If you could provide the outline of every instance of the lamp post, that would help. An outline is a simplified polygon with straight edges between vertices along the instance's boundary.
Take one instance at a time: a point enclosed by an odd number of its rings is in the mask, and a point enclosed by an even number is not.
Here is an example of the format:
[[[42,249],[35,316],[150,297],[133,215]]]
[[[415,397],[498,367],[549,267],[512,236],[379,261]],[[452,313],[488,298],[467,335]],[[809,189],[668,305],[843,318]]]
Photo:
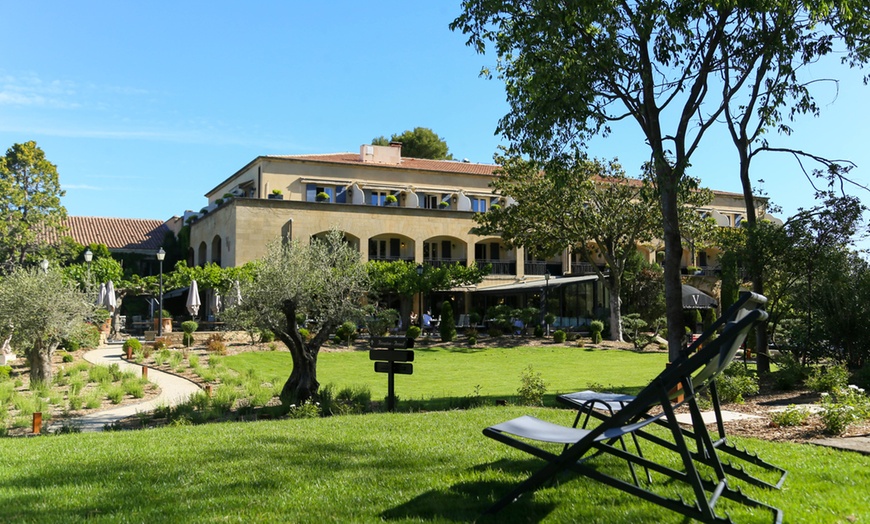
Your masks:
[[[550,336],[550,328],[549,323],[546,322],[546,316],[548,312],[548,291],[550,275],[549,271],[547,270],[544,275],[545,280],[544,303],[543,314],[544,312],[544,320],[546,327],[546,336]]]
[[[47,259],[43,259],[39,264],[44,273],[47,274],[47,271],[49,266],[49,262]]]
[[[88,248],[84,254],[84,259],[87,265],[87,273],[86,290],[89,294],[90,291],[91,271],[91,263],[93,259],[93,252]]]
[[[420,298],[420,307],[418,316],[418,320],[422,330],[423,324],[423,300],[422,277],[424,270],[423,264],[417,264],[416,271],[419,278],[420,276],[420,292],[419,290]]]
[[[158,321],[157,336],[162,338],[163,332],[162,326],[163,314],[162,316],[163,308],[163,291],[162,264],[166,254],[162,247],[157,251],[156,257],[159,262],[159,306]]]

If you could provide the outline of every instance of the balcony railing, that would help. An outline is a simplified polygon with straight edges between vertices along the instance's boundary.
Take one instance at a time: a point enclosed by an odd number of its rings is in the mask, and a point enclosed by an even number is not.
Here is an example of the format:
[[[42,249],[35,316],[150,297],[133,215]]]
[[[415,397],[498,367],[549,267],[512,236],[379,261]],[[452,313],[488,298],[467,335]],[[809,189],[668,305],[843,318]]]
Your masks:
[[[439,267],[452,265],[457,263],[464,266],[467,265],[467,259],[461,258],[435,258],[433,259],[424,259],[424,263],[436,268]]]
[[[574,275],[585,275],[596,274],[596,270],[594,265],[590,263],[586,262],[581,262],[577,263],[571,263],[571,273]]]
[[[489,259],[480,259],[475,261],[478,266],[484,266],[488,264],[492,266],[491,275],[516,275],[516,262],[512,261]]]
[[[400,261],[414,262],[415,261],[414,257],[389,256],[383,255],[375,255],[369,254],[369,261],[385,261],[389,262]]]
[[[525,274],[530,275],[543,275],[547,273],[551,275],[562,275],[562,267],[561,263],[551,263],[536,261],[525,261]]]

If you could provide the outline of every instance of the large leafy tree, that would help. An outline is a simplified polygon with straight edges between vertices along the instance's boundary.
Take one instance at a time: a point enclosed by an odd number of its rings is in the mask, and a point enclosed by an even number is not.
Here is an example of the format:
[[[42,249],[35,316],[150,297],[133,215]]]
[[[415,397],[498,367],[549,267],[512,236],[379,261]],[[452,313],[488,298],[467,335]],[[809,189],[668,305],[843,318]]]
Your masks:
[[[499,175],[492,184],[495,192],[508,198],[512,204],[475,216],[482,233],[500,234],[508,247],[523,246],[533,254],[550,255],[571,247],[591,264],[606,284],[610,293],[610,323],[612,340],[623,340],[621,316],[621,284],[627,261],[636,252],[638,244],[649,242],[660,235],[661,218],[656,203],[656,187],[647,180],[629,178],[618,163],[564,156],[544,164],[524,159],[516,154],[496,158],[501,167]],[[693,210],[709,203],[712,196],[709,191],[697,189],[697,180],[686,178],[681,191],[681,212],[684,222],[700,225],[704,223]],[[608,274],[598,267],[599,255],[605,262]]]
[[[62,232],[66,211],[60,200],[65,193],[61,188],[56,167],[47,160],[43,151],[32,141],[13,145],[0,160],[0,262],[7,271],[16,265],[22,265],[28,255],[38,251],[45,240],[46,233],[53,231]]]
[[[343,321],[359,318],[363,299],[369,292],[368,278],[365,266],[360,263],[358,251],[344,241],[341,232],[332,231],[323,239],[314,239],[306,245],[296,241],[272,242],[266,255],[254,264],[252,282],[242,282],[242,303],[232,309],[239,310],[239,315],[253,322],[260,328],[272,331],[289,349],[292,356],[293,368],[282,390],[281,398],[285,403],[302,402],[317,395],[319,387],[316,371],[318,354],[322,345]],[[306,327],[311,335],[309,340],[299,333],[300,323],[297,317],[310,320]]]
[[[402,142],[402,157],[429,159],[438,160],[453,160],[453,155],[449,153],[446,141],[429,128],[417,127],[412,130],[407,130],[400,134],[393,134],[388,141],[383,135],[372,140],[372,145],[389,145],[390,142]]]
[[[584,148],[591,137],[610,133],[610,123],[626,119],[637,123],[649,148],[663,222],[665,292],[667,301],[669,355],[673,359],[680,354],[682,326],[680,263],[682,248],[677,191],[703,138],[754,72],[753,68],[736,69],[724,88],[720,74],[729,58],[751,56],[760,44],[757,21],[778,10],[812,20],[798,29],[822,49],[838,37],[851,49],[866,49],[866,6],[863,0],[820,1],[788,0],[730,3],[690,0],[637,0],[633,2],[608,2],[529,0],[465,0],[462,13],[450,26],[469,35],[468,43],[481,53],[492,43],[498,56],[497,74],[505,80],[510,112],[499,122],[499,130],[526,155],[545,159],[567,148]],[[786,16],[764,34],[767,39],[783,38],[796,28]],[[801,58],[800,50],[787,46],[776,49],[777,56]],[[774,79],[767,89],[778,89]]]
[[[36,381],[50,382],[52,378],[52,356],[62,340],[75,332],[85,320],[93,316],[94,306],[82,290],[54,267],[45,272],[39,269],[24,267],[15,267],[0,283],[0,325],[6,337],[11,330],[13,348],[26,356],[31,366],[31,380]]]
[[[366,264],[373,292],[378,295],[384,295],[395,293],[401,297],[400,315],[404,326],[410,325],[409,317],[412,306],[411,300],[415,294],[449,290],[456,287],[479,284],[491,270],[491,266],[487,265],[482,267],[475,264],[468,266],[458,264],[446,264],[435,267],[428,264],[424,264],[420,273],[418,273],[416,264],[406,261],[370,261]]]

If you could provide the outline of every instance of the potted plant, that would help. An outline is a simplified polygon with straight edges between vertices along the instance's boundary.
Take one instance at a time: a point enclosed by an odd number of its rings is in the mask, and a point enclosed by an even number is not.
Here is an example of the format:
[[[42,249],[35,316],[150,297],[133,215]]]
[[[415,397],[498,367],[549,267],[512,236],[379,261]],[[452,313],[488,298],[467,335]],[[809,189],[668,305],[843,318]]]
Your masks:
[[[321,192],[317,193],[315,198],[317,202],[327,202],[331,199],[330,198],[329,194],[325,192]]]
[[[163,333],[172,333],[172,317],[168,310],[162,310],[162,328]],[[159,317],[155,315],[153,322],[155,332],[158,331],[158,327]]]
[[[224,199],[222,198],[220,198],[215,200],[215,204],[218,206],[222,205],[224,203]]]
[[[396,206],[398,201],[396,196],[394,195],[387,195],[385,198],[385,205],[388,206]]]
[[[438,207],[441,209],[445,209],[449,208],[450,204],[448,201],[441,201],[440,203],[439,201]]]
[[[283,200],[283,194],[282,190],[278,189],[273,189],[270,195],[268,195],[268,198],[271,199],[279,200]]]
[[[701,273],[701,268],[697,266],[688,266],[687,269],[688,274],[697,275]]]

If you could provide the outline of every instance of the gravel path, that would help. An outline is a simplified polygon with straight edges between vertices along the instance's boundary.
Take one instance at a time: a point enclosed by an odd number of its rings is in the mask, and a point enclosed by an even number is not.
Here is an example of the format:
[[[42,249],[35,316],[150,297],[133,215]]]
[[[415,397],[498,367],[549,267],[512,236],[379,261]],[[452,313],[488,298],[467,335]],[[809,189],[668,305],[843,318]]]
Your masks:
[[[189,380],[154,369],[149,368],[147,373],[150,381],[158,385],[161,390],[161,394],[150,400],[92,413],[81,417],[65,420],[67,424],[71,423],[76,425],[83,431],[102,431],[104,426],[134,415],[138,413],[151,411],[160,405],[173,406],[185,401],[193,394],[199,391],[199,387]],[[86,353],[82,357],[92,364],[108,366],[112,364],[118,364],[123,371],[129,370],[141,373],[142,366],[128,362],[122,358],[123,347],[118,344],[111,344]],[[61,425],[61,421],[53,424],[48,429],[52,431]]]

